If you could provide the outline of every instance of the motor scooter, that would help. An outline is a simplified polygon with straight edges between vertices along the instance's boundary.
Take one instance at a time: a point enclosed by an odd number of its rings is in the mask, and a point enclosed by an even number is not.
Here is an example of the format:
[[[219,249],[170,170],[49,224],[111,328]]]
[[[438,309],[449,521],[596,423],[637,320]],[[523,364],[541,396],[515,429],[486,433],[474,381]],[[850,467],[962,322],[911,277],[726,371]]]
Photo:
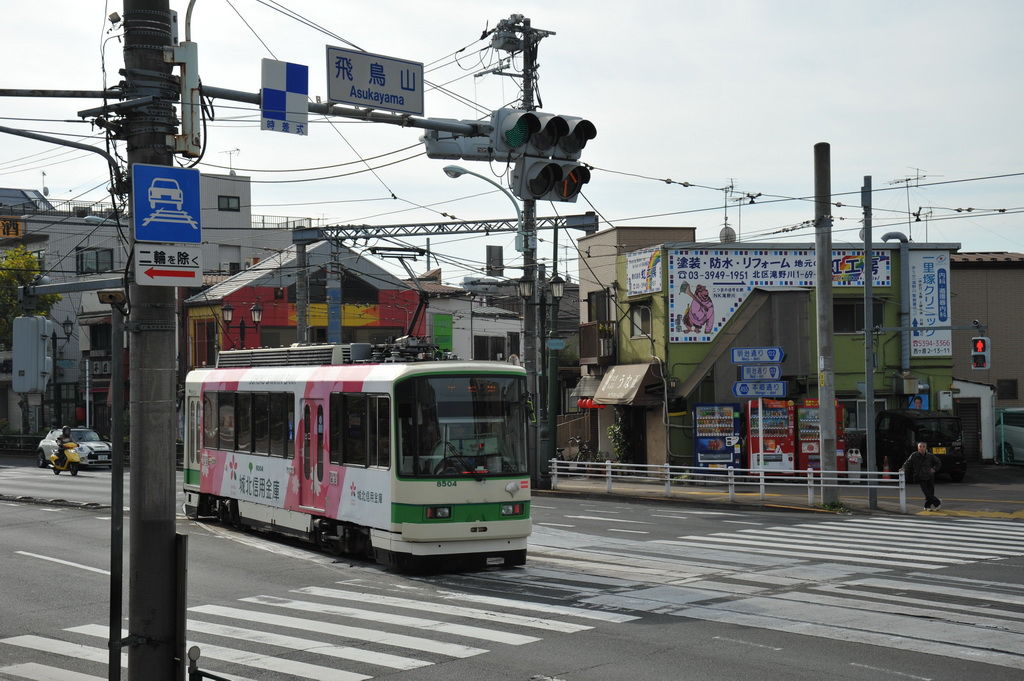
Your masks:
[[[65,459],[63,465],[58,465],[57,451],[51,454],[48,460],[50,467],[55,475],[59,475],[63,471],[67,471],[73,476],[77,476],[80,466],[80,457],[77,443],[71,442],[67,442],[62,445],[64,449]]]

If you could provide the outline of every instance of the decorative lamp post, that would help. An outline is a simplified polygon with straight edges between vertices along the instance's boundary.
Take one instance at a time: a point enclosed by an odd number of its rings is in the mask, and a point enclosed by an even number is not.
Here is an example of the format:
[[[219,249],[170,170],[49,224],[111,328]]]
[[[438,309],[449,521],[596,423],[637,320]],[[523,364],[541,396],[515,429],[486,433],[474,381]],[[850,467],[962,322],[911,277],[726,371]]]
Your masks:
[[[257,331],[262,319],[263,307],[257,300],[249,309],[252,321],[252,325]],[[225,330],[229,332],[233,319],[234,309],[229,303],[222,306],[221,313],[223,321],[225,325]],[[247,325],[245,319],[239,319],[239,341],[240,349],[246,349],[246,333]],[[232,349],[235,345],[232,341]]]
[[[557,456],[557,419],[559,398],[558,383],[558,354],[564,341],[558,334],[557,324],[559,303],[564,294],[565,282],[556,272],[548,282],[548,286],[551,299],[547,346],[548,354],[547,389],[546,409],[548,436],[544,442],[546,446],[545,459],[549,461]]]

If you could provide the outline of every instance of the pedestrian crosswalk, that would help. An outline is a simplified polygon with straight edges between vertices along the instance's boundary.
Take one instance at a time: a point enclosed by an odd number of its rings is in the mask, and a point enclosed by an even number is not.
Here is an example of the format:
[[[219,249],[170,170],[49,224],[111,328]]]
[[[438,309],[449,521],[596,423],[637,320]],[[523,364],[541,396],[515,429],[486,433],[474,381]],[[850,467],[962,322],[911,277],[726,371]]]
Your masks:
[[[924,569],[934,569],[1006,557],[1024,555],[1024,538],[1017,525],[1003,521],[989,521],[969,519],[939,519],[877,518],[871,517],[743,530],[702,535],[685,535],[673,540],[655,540],[659,544],[716,552],[720,557],[731,552],[820,561],[827,560],[884,568],[900,568],[912,565]]]
[[[330,587],[314,586],[296,589],[280,596],[251,595],[232,603],[210,603],[189,608],[187,645],[200,646],[202,669],[235,680],[278,678],[282,675],[328,681],[359,681],[397,670],[402,671],[429,666],[448,660],[473,657],[502,646],[524,646],[552,636],[572,635],[591,630],[599,623],[615,624],[637,620],[638,616],[592,608],[495,597],[423,587],[415,589],[415,597],[387,593],[384,588],[355,589],[348,581]],[[64,628],[54,636],[22,635],[0,639],[0,679],[23,679],[33,681],[100,681],[106,677],[108,626],[94,623]],[[127,652],[121,654],[122,667],[128,664]]]

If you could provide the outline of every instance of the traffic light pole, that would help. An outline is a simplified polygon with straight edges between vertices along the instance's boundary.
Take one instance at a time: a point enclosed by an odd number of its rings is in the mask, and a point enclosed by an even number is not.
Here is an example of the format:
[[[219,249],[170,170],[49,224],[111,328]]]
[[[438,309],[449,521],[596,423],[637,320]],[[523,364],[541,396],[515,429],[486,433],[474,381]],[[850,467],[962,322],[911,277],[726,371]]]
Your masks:
[[[155,681],[173,681],[181,677],[184,661],[177,660],[175,611],[178,576],[175,567],[175,428],[176,422],[175,287],[141,286],[134,282],[129,286],[130,318],[126,326],[130,334],[130,437],[131,447],[129,577],[128,630],[128,678]],[[151,103],[125,111],[128,164],[171,165],[173,157],[173,137],[178,128],[173,105],[179,98],[179,89],[163,51],[172,47],[170,0],[124,0],[124,30],[125,96],[130,99],[153,96]]]

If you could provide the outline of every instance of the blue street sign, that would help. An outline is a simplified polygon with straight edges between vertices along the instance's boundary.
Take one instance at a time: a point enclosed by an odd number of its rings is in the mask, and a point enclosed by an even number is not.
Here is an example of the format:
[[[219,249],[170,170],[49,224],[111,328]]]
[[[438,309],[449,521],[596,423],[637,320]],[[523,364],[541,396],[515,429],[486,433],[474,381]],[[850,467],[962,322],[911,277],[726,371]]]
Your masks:
[[[781,379],[783,374],[781,364],[753,364],[751,365],[740,365],[740,381],[775,380]]]
[[[775,363],[780,362],[784,359],[785,353],[781,347],[740,347],[731,349],[732,362],[737,364],[746,363]]]
[[[262,59],[261,104],[261,129],[301,135],[308,135],[308,67],[304,65],[266,59]]]
[[[201,243],[201,216],[200,175],[199,170],[146,164],[132,164],[132,175],[133,216],[136,241],[168,243]]]
[[[778,398],[787,397],[787,392],[788,382],[784,381],[741,381],[733,383],[733,392],[734,396],[744,398],[756,398],[761,397]]]
[[[546,341],[546,347],[551,350],[564,350],[566,346],[566,340],[563,338],[557,337],[555,338],[548,338]]]

